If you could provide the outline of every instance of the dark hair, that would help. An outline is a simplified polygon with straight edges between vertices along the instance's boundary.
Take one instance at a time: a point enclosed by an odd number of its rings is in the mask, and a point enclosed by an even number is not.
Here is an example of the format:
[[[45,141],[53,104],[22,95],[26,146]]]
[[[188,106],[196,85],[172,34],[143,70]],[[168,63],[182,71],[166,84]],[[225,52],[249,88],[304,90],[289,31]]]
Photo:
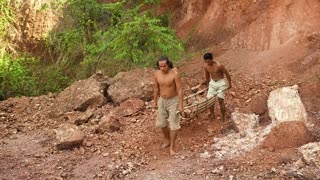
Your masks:
[[[211,53],[205,53],[203,57],[204,60],[210,59],[211,61],[213,58],[213,54]]]
[[[169,58],[165,56],[161,56],[159,60],[158,59],[156,66],[157,64],[158,69],[160,69],[159,64],[160,61],[165,61],[169,68],[172,69],[173,67],[173,63],[168,59]]]

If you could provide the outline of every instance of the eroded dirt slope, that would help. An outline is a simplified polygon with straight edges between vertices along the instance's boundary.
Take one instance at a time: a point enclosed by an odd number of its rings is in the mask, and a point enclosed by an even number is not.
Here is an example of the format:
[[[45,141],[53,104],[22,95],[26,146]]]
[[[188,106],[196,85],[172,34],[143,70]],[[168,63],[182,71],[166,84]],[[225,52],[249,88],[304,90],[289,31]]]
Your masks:
[[[193,0],[188,1],[176,0],[164,0],[162,4],[161,12],[173,12],[173,25],[177,30],[177,34],[184,39],[190,38],[189,47],[196,49],[209,47],[213,45],[219,45],[227,43],[232,43],[227,47],[239,48],[258,51],[276,48],[294,38],[303,35],[309,35],[318,31],[320,24],[318,20],[320,16],[319,10],[320,6],[319,1],[315,0],[305,0],[297,1],[291,0],[281,1],[271,0],[273,1],[253,0],[252,1],[244,0],[235,1],[229,0],[220,1],[212,0],[199,1]]]
[[[177,144],[178,156],[169,157],[167,149],[161,149],[161,132],[154,127],[154,109],[150,108],[151,102],[145,102],[146,108],[133,114],[118,117],[117,131],[100,133],[96,131],[99,121],[118,107],[113,104],[106,104],[91,111],[92,117],[79,127],[86,135],[82,147],[67,151],[62,151],[55,148],[55,131],[60,125],[70,121],[64,116],[51,118],[48,113],[57,95],[50,94],[45,96],[14,98],[0,103],[0,157],[0,178],[5,179],[319,179],[319,173],[312,170],[311,165],[305,162],[296,148],[292,148],[277,150],[258,147],[251,151],[230,159],[221,160],[211,155],[216,140],[224,137],[233,131],[229,124],[217,121],[211,122],[207,121],[208,111],[192,119],[183,121]],[[270,91],[280,87],[296,84],[300,86],[300,94],[310,119],[315,123],[316,127],[320,127],[320,109],[319,92],[320,85],[319,48],[320,44],[319,25],[319,1],[313,0],[264,1],[260,0],[247,1],[215,0],[195,1],[167,0],[162,2],[161,12],[168,10],[174,12],[173,24],[179,36],[184,39],[188,38],[188,52],[195,51],[195,56],[177,65],[183,77],[184,89],[189,89],[203,81],[203,73],[201,69],[202,53],[206,51],[212,51],[220,62],[226,65],[232,76],[233,87],[226,96],[228,119],[233,111],[250,112],[261,112],[260,119],[261,127],[270,122],[265,108],[266,98]],[[81,115],[86,112],[76,112]],[[219,118],[218,107],[216,113]]]
[[[236,1],[227,0],[223,1],[195,1],[167,0],[162,2],[162,7],[159,12],[173,12],[173,19],[172,24],[176,29],[179,36],[183,39],[188,40],[187,47],[189,51],[194,51],[196,55],[195,59],[201,60],[201,53],[208,51],[218,52],[219,60],[227,64],[234,73],[246,74],[257,79],[269,77],[279,81],[287,81],[291,79],[296,83],[302,82],[315,81],[319,80],[320,62],[320,20],[320,2],[316,0],[307,0],[295,1],[291,0],[281,1],[244,0]]]

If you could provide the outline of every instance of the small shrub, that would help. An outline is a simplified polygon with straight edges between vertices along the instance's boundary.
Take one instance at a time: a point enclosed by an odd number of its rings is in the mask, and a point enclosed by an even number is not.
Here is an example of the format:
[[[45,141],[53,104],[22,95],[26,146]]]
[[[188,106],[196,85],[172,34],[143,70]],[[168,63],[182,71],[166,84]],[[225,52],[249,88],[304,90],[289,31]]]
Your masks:
[[[71,79],[65,75],[64,74],[62,69],[55,65],[51,65],[51,66],[44,67],[44,69],[40,71],[35,74],[35,78],[37,79],[38,84],[38,88],[39,94],[46,94],[50,92],[59,92],[63,90],[65,88],[71,83]]]
[[[36,78],[32,77],[31,73],[29,72],[28,67],[29,64],[34,62],[34,59],[20,58],[14,60],[9,56],[8,55],[4,55],[0,60],[0,89],[1,89],[0,93],[1,99],[5,99],[9,97],[27,95],[25,96],[36,95],[38,94],[37,87]]]

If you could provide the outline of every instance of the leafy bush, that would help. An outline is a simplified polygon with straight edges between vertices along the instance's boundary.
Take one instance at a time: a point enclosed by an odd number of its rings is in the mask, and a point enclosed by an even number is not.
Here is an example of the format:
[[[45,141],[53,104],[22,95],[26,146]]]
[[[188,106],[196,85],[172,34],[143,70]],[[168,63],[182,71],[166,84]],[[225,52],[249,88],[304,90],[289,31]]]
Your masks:
[[[28,70],[28,66],[29,64],[34,62],[34,60],[32,59],[20,58],[15,60],[11,59],[11,57],[7,55],[4,55],[0,60],[0,98],[3,99],[14,96],[30,95],[34,95],[38,94],[36,86],[36,80],[35,78],[31,76],[30,72]]]
[[[97,37],[98,42],[98,46],[94,44],[87,48],[89,54],[93,52],[93,54],[97,53],[91,49],[97,50],[101,49],[108,52],[108,56],[112,57],[116,60],[128,60],[134,63],[145,63],[159,56],[161,54],[165,54],[169,56],[174,59],[177,59],[179,56],[179,52],[183,51],[183,47],[181,43],[176,39],[174,35],[174,31],[168,28],[160,26],[161,21],[158,19],[149,17],[145,14],[141,15],[136,15],[131,21],[120,23],[116,26],[107,30],[109,31],[103,32],[99,32],[94,35]],[[151,57],[152,59],[145,59],[146,54],[154,54],[154,57]],[[104,49],[99,47],[106,47]]]
[[[15,22],[14,15],[11,9],[10,0],[0,0],[0,58],[5,54],[7,49],[8,49],[10,38],[10,30],[13,28],[9,27],[12,25],[9,23]]]
[[[62,7],[64,7],[63,12],[65,14],[60,26],[62,26],[51,32],[46,39],[46,43],[48,50],[50,54],[59,65],[66,68],[79,64],[84,58],[84,47],[88,44],[92,43],[92,35],[96,30],[105,26],[107,12],[103,10],[99,3],[96,2],[96,0],[72,0],[70,1],[66,1]]]
[[[74,64],[79,61],[79,57],[81,60],[83,57],[83,46],[84,42],[83,35],[84,37],[83,32],[77,29],[73,29],[71,30],[67,30],[63,32],[54,33],[46,39],[46,45],[49,49],[50,55],[55,57],[55,63],[63,67],[68,67],[73,64]]]
[[[167,27],[162,26],[162,22],[160,18],[153,17],[151,12],[147,11],[141,11],[140,9],[145,4],[141,4],[131,9],[126,9],[125,4],[118,2],[120,3],[111,3],[104,6],[110,13],[113,26],[111,26],[105,31],[99,31],[95,33],[96,43],[87,46],[87,51],[89,55],[96,55],[102,51],[106,51],[108,57],[111,57],[116,60],[127,60],[134,63],[140,64],[144,64],[157,58],[161,54],[165,54],[169,56],[173,59],[178,59],[179,53],[183,51],[183,46],[177,39],[173,30]],[[145,59],[151,54],[154,54],[149,59]]]
[[[44,67],[42,71],[40,71],[36,74],[34,74],[34,77],[37,78],[37,82],[39,94],[46,94],[50,92],[59,92],[61,91],[69,85],[70,85],[71,81],[71,80],[69,77],[65,76],[62,69],[55,65],[50,65],[52,66],[48,66]]]
[[[0,38],[2,38],[5,33],[5,31],[7,27],[8,26],[11,19],[12,14],[10,9],[9,2],[8,0],[0,0]]]
[[[159,4],[160,0],[125,0],[112,3],[105,3],[104,1],[88,0],[63,0],[53,1],[42,5],[39,11],[46,11],[50,8],[63,12],[62,18],[59,22],[59,26],[45,37],[45,42],[47,50],[43,55],[42,61],[19,53],[14,49],[10,50],[10,27],[16,22],[14,13],[19,11],[21,1],[0,0],[0,99],[4,99],[9,97],[26,95],[29,96],[45,94],[49,92],[59,92],[71,83],[73,80],[85,78],[98,70],[104,71],[107,75],[112,76],[116,74],[120,71],[125,71],[138,66],[153,66],[160,55],[167,55],[170,59],[175,60],[179,59],[179,54],[184,51],[183,45],[175,36],[175,32],[168,27],[168,16],[158,16],[155,12],[154,6],[150,6],[150,4]],[[53,62],[48,65],[47,62]],[[51,61],[47,60],[51,57]]]
[[[50,66],[40,67],[39,61],[34,58],[28,58],[30,57],[13,59],[7,54],[0,58],[0,101],[9,97],[22,96],[34,96],[43,94],[47,94],[49,92],[58,92],[62,90],[70,84],[71,80],[63,74],[62,70],[56,66]]]
[[[99,3],[95,0],[70,0],[65,11],[67,13],[64,20],[69,22],[64,30],[57,32],[52,32],[52,35],[47,38],[47,46],[50,50],[51,54],[56,57],[58,64],[64,65],[64,69],[81,63],[83,72],[78,72],[86,77],[89,76],[98,69],[106,68],[103,70],[109,75],[114,74],[115,66],[124,66],[119,68],[125,70],[132,67],[139,66],[149,66],[154,64],[155,59],[164,54],[173,60],[177,60],[184,49],[183,44],[175,37],[175,33],[171,28],[164,26],[168,24],[167,17],[157,17],[157,15],[147,8],[141,8],[150,3],[158,3],[158,0],[146,0],[136,1],[130,0],[112,3]],[[113,66],[107,66],[112,64]]]

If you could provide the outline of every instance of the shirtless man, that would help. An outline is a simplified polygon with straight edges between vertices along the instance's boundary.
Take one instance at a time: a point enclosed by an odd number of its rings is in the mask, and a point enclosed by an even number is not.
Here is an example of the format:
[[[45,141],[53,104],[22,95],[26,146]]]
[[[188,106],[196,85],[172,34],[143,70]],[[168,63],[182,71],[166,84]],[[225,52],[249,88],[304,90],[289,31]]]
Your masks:
[[[177,114],[178,109],[181,113],[183,110],[183,95],[180,75],[177,71],[173,70],[173,64],[169,61],[167,57],[162,57],[157,61],[158,70],[154,74],[154,101],[155,105],[158,109],[157,114],[156,127],[162,128],[161,129],[165,139],[165,143],[162,146],[162,148],[169,147],[170,145],[170,155],[176,154],[174,149],[175,147],[175,142],[177,135],[177,130],[181,128],[180,123],[179,114]],[[167,126],[167,119],[169,119],[170,132]]]
[[[227,89],[231,88],[231,78],[229,73],[222,64],[214,60],[212,53],[205,53],[203,57],[205,64],[204,68],[206,80],[203,84],[206,84],[208,87],[208,91],[207,98],[214,97],[212,96],[217,96],[218,98],[219,103],[221,112],[221,120],[224,121],[225,119],[225,112],[224,95],[224,91]],[[211,122],[214,118],[215,120],[214,109],[214,104],[211,108],[210,106],[210,112],[209,119]],[[223,78],[226,77],[228,82]]]

